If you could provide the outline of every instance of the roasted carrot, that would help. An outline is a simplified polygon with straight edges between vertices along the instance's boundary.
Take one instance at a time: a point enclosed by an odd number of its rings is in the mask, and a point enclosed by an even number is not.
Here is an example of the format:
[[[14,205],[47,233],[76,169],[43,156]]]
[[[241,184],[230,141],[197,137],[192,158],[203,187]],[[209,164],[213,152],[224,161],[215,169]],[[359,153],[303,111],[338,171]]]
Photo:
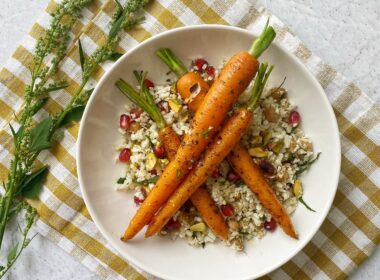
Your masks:
[[[151,98],[150,92],[148,91],[143,83],[144,77],[140,73],[134,72],[136,77],[140,84],[142,91],[146,91],[140,96],[131,86],[121,79],[116,83],[117,87],[130,99],[136,103],[136,105],[141,106],[149,110],[151,118],[156,122],[159,129],[159,137],[165,149],[169,161],[174,159],[176,152],[180,145],[180,139],[172,127],[167,125],[156,105],[151,103],[148,107],[144,104],[144,100],[150,100]],[[215,234],[223,240],[227,239],[228,232],[228,228],[223,217],[212,198],[210,194],[207,190],[200,189],[193,194],[193,195],[190,199],[198,211],[205,222]],[[156,114],[151,114],[153,110]]]
[[[213,232],[219,237],[223,240],[227,240],[228,236],[228,228],[225,221],[223,216],[221,214],[219,209],[212,198],[211,194],[207,190],[203,188],[198,188],[191,196],[191,201],[196,208],[200,212],[203,219]]]
[[[266,26],[263,32],[253,44],[249,52],[239,52],[232,57],[225,65],[220,74],[211,87],[195,114],[190,131],[185,137],[180,147],[177,152],[175,159],[169,163],[164,172],[157,182],[151,193],[143,203],[131,221],[124,235],[124,240],[129,240],[139,232],[146,224],[150,222],[154,215],[172,194],[199,158],[209,142],[211,137],[204,137],[205,133],[218,129],[228,112],[239,96],[247,87],[257,71],[259,63],[256,58],[268,47],[276,35],[272,27]]]
[[[168,221],[197,189],[205,182],[216,166],[220,164],[233,148],[239,141],[241,137],[246,131],[253,117],[253,111],[257,105],[264,87],[273,67],[267,71],[267,64],[262,64],[260,68],[253,87],[252,94],[247,106],[237,109],[232,116],[228,119],[205,152],[203,157],[188,175],[177,190],[173,194],[164,205],[150,223],[146,232],[146,237],[150,237],[162,229]]]
[[[205,82],[199,74],[194,72],[188,72],[186,68],[183,64],[174,54],[170,49],[166,48],[162,48],[156,51],[156,53],[168,66],[173,73],[175,73],[178,78],[176,85],[177,89],[181,96],[188,105],[189,109],[194,112],[197,110],[209,90],[209,86],[207,82]]]
[[[236,145],[227,158],[232,167],[239,175],[243,179],[246,184],[256,195],[263,207],[267,209],[275,220],[283,229],[285,233],[294,238],[298,239],[298,235],[295,230],[289,216],[274,192],[267,182],[260,169],[254,162],[243,145],[239,143]]]
[[[257,196],[262,205],[269,211],[277,223],[283,228],[285,233],[294,238],[298,236],[293,226],[290,218],[288,214],[284,209],[281,203],[267,182],[259,167],[254,163],[245,147],[240,143],[233,149],[228,158],[232,167],[240,176],[246,184]],[[179,78],[177,82],[177,89],[182,98],[186,99],[191,87],[199,83],[203,80],[200,74],[191,72],[184,74],[186,70],[181,61],[170,49],[159,49],[156,53],[163,61]],[[189,102],[189,108],[196,112],[198,104],[195,99]],[[204,91],[200,91],[198,96],[203,99],[206,93]]]

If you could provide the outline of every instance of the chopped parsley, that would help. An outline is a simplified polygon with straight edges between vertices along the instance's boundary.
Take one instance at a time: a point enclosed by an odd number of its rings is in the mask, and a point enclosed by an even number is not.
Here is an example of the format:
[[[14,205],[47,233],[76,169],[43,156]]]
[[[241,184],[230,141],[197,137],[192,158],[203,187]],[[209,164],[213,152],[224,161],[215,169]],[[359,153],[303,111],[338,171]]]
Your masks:
[[[117,180],[117,184],[123,184],[125,182],[126,178],[127,177],[121,177]]]
[[[159,177],[159,175],[156,175],[150,178],[145,180],[139,181],[134,180],[133,182],[136,184],[141,185],[147,185],[151,183],[156,183],[158,181]]]

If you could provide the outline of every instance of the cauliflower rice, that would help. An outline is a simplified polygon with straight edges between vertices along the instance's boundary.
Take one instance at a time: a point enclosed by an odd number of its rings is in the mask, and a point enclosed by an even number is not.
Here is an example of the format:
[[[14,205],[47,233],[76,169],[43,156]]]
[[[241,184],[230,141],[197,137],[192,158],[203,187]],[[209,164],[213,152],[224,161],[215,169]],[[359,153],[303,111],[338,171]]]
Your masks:
[[[269,183],[289,214],[296,209],[298,202],[292,188],[298,175],[307,169],[318,156],[314,153],[311,140],[305,136],[301,128],[289,121],[290,115],[296,110],[296,106],[289,100],[285,88],[274,88],[264,93],[258,107],[255,111],[253,121],[242,141],[255,162],[261,167]],[[225,160],[218,168],[218,178],[209,178],[206,183],[208,189],[218,207],[225,205],[231,205],[234,214],[226,219],[229,229],[229,237],[225,244],[237,250],[243,250],[245,241],[255,238],[262,238],[270,228],[266,228],[266,223],[270,223],[272,217],[251,191],[242,181],[232,182],[228,179],[229,165]],[[134,197],[136,204],[141,203],[149,192],[154,186],[155,181],[168,163],[168,159],[158,159],[152,151],[151,144],[160,146],[157,125],[149,118],[148,113],[142,112],[140,116],[128,113],[133,120],[139,124],[132,132],[120,128],[122,143],[116,147],[118,151],[128,148],[131,152],[129,163],[125,165],[125,173],[117,182],[117,190],[128,190],[134,192]],[[180,223],[179,229],[173,231],[165,227],[159,234],[174,239],[181,238],[193,246],[204,246],[208,243],[220,241],[205,224],[196,209],[190,203],[185,205],[176,213],[174,220]],[[184,102],[176,92],[175,87],[168,81],[167,85],[156,86],[150,89],[156,103],[160,104],[163,115],[167,123],[172,126],[178,135],[183,136],[189,131],[191,116]],[[240,104],[245,101],[249,93],[249,88],[239,99]],[[128,101],[125,109],[129,113],[135,106]],[[210,80],[209,76],[204,80]]]

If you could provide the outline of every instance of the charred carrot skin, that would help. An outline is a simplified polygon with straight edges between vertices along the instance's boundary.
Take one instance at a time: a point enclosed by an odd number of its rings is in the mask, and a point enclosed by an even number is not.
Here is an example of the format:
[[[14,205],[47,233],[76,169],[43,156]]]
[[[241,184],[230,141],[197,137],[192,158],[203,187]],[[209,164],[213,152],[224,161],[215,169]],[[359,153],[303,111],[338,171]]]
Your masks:
[[[230,153],[227,158],[232,168],[236,171],[253,193],[255,193],[261,204],[268,210],[279,225],[281,226],[285,233],[298,240],[298,235],[295,230],[290,218],[288,214],[272,189],[268,184],[259,167],[255,164],[245,148],[241,143],[238,143]]]
[[[252,112],[243,108],[239,108],[227,121],[207,150],[202,158],[195,167],[188,175],[179,188],[174,193],[153,219],[149,225],[145,235],[146,237],[150,237],[162,229],[169,220],[180,208],[207,179],[211,174],[216,166],[219,165],[237,143],[248,127],[253,116]]]
[[[221,72],[218,78],[214,83],[198,109],[195,115],[192,123],[191,132],[185,136],[183,143],[178,150],[175,159],[170,162],[152,190],[150,194],[142,204],[135,215],[132,219],[124,235],[124,240],[128,240],[134,237],[145,225],[149,223],[155,214],[172,194],[200,156],[209,141],[208,137],[202,137],[206,131],[218,128],[228,111],[248,85],[257,71],[258,65],[258,61],[247,52],[239,52],[230,59]]]

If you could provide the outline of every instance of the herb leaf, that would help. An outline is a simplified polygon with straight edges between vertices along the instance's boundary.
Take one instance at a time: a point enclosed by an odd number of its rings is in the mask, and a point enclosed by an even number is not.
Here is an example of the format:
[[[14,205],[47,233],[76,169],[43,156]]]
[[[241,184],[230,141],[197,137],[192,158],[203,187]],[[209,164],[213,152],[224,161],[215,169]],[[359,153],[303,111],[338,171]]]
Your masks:
[[[159,175],[156,175],[148,179],[140,181],[134,181],[135,184],[143,185],[147,185],[151,183],[156,183],[158,181],[159,177]]]
[[[27,198],[36,198],[38,195],[43,185],[48,168],[47,166],[44,166],[31,174],[26,176],[22,184],[20,189],[23,196]]]
[[[309,206],[308,205],[303,199],[304,198],[300,197],[299,200],[308,210],[312,212],[317,212]]]
[[[109,60],[114,61],[114,62],[118,60],[122,55],[123,57],[123,54],[121,53],[116,52],[112,53],[109,57]]]
[[[19,243],[16,243],[14,247],[9,251],[7,258],[7,262],[10,263],[14,260],[16,256],[18,251]]]
[[[125,177],[121,177],[117,180],[117,184],[123,184],[125,182],[126,178]]]
[[[84,72],[85,58],[84,52],[82,46],[81,41],[82,40],[78,39],[79,53],[80,62],[81,66],[82,72]]]
[[[36,125],[31,131],[30,134],[29,145],[29,149],[33,152],[38,152],[51,147],[51,144],[49,140],[49,135],[52,128],[53,124],[51,117],[49,116]]]
[[[311,165],[317,160],[318,160],[319,156],[320,156],[321,152],[319,152],[314,159],[312,159],[299,166],[299,170],[297,171],[296,171],[295,175],[297,176],[301,174],[310,168]]]
[[[73,122],[79,122],[83,114],[85,107],[85,105],[79,105],[81,106],[77,106],[73,107],[64,114],[63,118],[59,121],[58,126],[58,128],[70,126]]]

